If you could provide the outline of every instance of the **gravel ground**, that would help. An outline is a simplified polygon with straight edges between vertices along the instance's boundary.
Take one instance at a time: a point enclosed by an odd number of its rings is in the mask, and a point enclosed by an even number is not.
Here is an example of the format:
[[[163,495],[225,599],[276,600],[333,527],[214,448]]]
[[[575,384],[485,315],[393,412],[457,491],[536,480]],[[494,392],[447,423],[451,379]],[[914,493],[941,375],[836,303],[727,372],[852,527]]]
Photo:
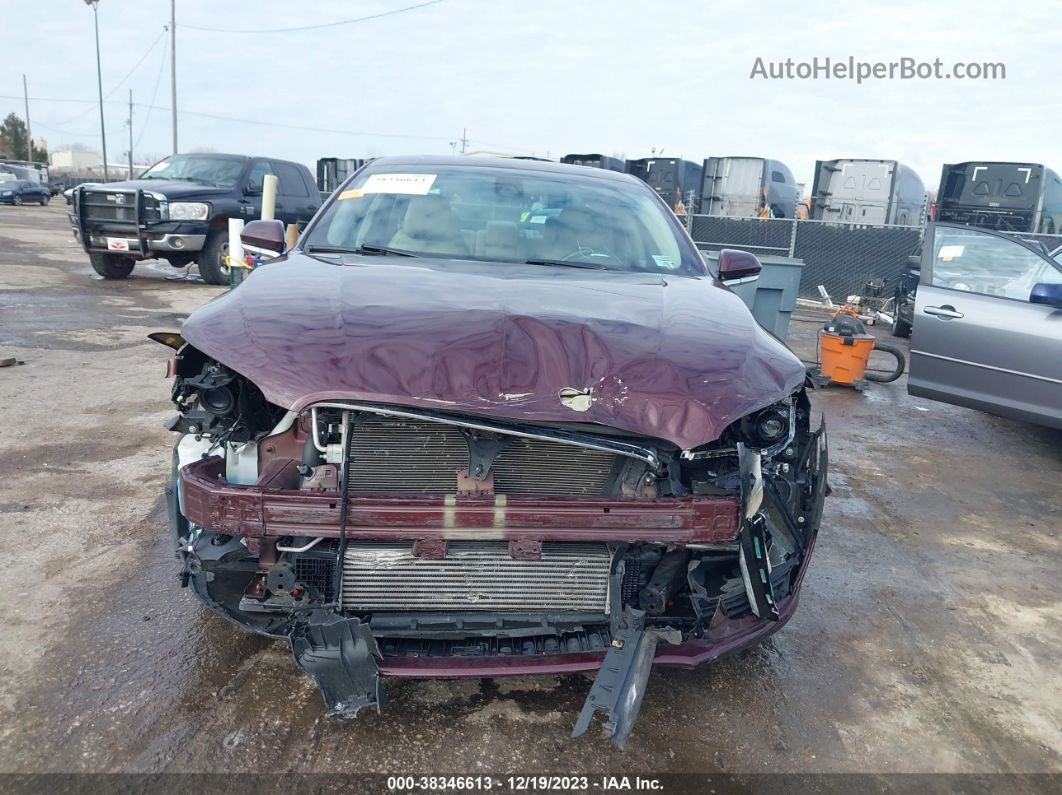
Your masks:
[[[599,736],[567,737],[592,680],[585,676],[449,681],[389,681],[385,712],[341,724],[325,718],[314,684],[294,667],[287,646],[245,634],[203,609],[177,582],[161,497],[172,441],[161,422],[171,414],[164,348],[144,339],[150,331],[176,329],[184,316],[219,292],[162,266],[138,265],[129,281],[97,279],[71,236],[61,203],[45,207],[0,207],[0,357],[17,356],[25,364],[0,370],[0,537],[8,560],[0,650],[0,771],[183,772],[238,771],[442,773],[533,772],[901,772],[1062,773],[1062,604],[1059,600],[1062,433],[906,396],[905,379],[860,393],[838,388],[818,391],[813,399],[830,424],[833,492],[797,616],[763,645],[697,671],[656,670],[627,752],[618,752]],[[812,357],[815,323],[795,320],[790,341],[805,358]]]

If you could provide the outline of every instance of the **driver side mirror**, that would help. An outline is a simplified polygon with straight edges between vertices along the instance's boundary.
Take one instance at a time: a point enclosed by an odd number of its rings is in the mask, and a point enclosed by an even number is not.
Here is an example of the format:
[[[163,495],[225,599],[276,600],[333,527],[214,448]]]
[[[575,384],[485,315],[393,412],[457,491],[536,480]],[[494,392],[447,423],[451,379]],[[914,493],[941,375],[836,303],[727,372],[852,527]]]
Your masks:
[[[920,270],[921,264],[921,255],[911,255],[907,257],[907,263],[908,267],[913,269]]]
[[[284,224],[278,220],[255,220],[246,224],[240,234],[241,243],[248,253],[273,257],[283,254],[287,248],[287,243]]]
[[[1062,308],[1062,284],[1056,283],[1038,283],[1033,286],[1030,297],[1030,303],[1046,305],[1058,308]]]
[[[719,252],[718,259],[719,278],[725,284],[737,284],[757,278],[761,271],[762,267],[760,262],[756,256],[748,252],[734,249],[724,249]]]

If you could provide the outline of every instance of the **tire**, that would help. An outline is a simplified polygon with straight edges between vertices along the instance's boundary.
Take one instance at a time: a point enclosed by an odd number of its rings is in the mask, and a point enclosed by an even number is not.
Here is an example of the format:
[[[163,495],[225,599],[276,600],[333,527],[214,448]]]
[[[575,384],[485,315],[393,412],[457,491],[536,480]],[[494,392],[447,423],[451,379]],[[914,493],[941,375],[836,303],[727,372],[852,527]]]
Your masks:
[[[891,345],[879,342],[875,342],[874,350],[882,351],[891,355],[896,359],[896,368],[892,373],[881,374],[875,373],[868,370],[864,374],[865,380],[881,383],[889,383],[898,379],[904,372],[906,364],[906,360],[904,355],[901,350]]]
[[[90,257],[90,262],[95,272],[106,279],[123,279],[128,277],[134,268],[135,261],[129,258],[100,252],[91,252]]]
[[[218,230],[210,233],[206,239],[205,244],[197,259],[200,275],[206,283],[214,285],[229,285],[230,269],[225,263],[229,248],[227,230]]]
[[[17,194],[13,196],[13,204],[16,206],[20,206],[23,204],[22,197]]]
[[[50,198],[47,194],[43,195],[42,196],[40,202],[41,206],[47,206],[49,202]]]
[[[894,312],[894,317],[891,329],[891,334],[896,337],[907,338],[911,337],[911,325],[905,320],[901,318],[898,310]]]

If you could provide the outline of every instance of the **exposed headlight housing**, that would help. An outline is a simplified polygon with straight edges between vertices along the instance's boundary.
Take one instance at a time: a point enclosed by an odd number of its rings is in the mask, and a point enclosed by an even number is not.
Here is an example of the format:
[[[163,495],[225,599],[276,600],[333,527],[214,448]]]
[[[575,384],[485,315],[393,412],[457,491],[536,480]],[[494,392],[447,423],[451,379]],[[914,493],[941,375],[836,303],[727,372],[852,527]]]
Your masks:
[[[765,456],[776,455],[790,444],[797,430],[797,405],[802,399],[806,404],[806,397],[796,394],[751,413],[731,423],[718,440],[698,448],[682,452],[681,457],[687,460],[708,459],[735,455],[737,442],[741,443]]]
[[[790,405],[776,404],[744,418],[739,422],[739,434],[746,443],[758,449],[769,448],[784,440],[788,435],[790,427]]]
[[[199,202],[171,202],[169,205],[169,214],[170,220],[208,220],[210,212],[210,205]]]

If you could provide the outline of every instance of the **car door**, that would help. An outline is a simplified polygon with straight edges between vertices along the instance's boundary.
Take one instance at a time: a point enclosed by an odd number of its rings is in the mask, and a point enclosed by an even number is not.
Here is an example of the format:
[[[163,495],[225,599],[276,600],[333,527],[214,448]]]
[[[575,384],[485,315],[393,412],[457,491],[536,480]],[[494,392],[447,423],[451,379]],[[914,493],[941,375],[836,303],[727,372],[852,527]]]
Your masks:
[[[921,277],[916,296],[909,380],[909,394],[984,410],[993,413],[1062,428],[1062,308],[1030,301],[1034,285],[1062,285],[1062,267],[1025,242],[1002,234],[967,226],[931,224],[923,248]]]
[[[265,175],[273,173],[270,163],[265,160],[256,160],[248,171],[244,182],[243,197],[240,201],[240,215],[247,220],[253,220],[261,217],[262,195]]]
[[[281,161],[271,161],[274,172],[278,178],[278,207],[277,218],[288,224],[298,223],[300,219],[308,219],[305,214],[305,208],[309,201],[309,194],[300,172],[294,165]]]

